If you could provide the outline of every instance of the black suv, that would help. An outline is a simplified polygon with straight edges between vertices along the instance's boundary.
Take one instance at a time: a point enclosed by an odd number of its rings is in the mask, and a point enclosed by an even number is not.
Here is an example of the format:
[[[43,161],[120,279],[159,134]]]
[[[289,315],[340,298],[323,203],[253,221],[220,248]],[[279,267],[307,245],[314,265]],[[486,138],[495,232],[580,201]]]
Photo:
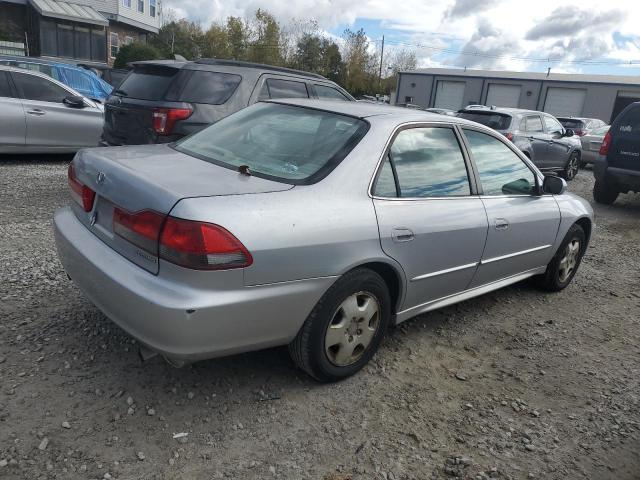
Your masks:
[[[620,193],[635,192],[640,192],[640,101],[629,105],[617,116],[603,140],[598,157],[595,159],[593,168],[596,181],[594,187],[593,195],[596,202],[606,204],[612,204]]]
[[[351,101],[355,100],[347,92],[331,81],[319,75],[284,68],[237,61],[210,59],[202,59],[195,61],[166,60],[134,62],[131,71],[105,102],[105,121],[101,145],[134,145],[172,142],[197,131],[259,100],[283,98],[312,98]]]

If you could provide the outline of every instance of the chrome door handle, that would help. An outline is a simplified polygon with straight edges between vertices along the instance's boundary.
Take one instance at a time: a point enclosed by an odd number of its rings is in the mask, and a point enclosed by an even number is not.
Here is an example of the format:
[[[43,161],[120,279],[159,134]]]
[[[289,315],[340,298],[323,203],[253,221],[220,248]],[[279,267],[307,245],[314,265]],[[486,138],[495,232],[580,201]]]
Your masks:
[[[391,234],[393,241],[402,243],[403,242],[408,242],[414,240],[414,234],[411,230],[404,228],[394,228]]]
[[[42,110],[38,109],[33,109],[31,110],[27,110],[26,113],[31,115],[40,116],[45,115],[46,112]]]
[[[505,230],[509,228],[509,223],[506,219],[502,218],[496,218],[494,222],[494,226],[496,230]]]

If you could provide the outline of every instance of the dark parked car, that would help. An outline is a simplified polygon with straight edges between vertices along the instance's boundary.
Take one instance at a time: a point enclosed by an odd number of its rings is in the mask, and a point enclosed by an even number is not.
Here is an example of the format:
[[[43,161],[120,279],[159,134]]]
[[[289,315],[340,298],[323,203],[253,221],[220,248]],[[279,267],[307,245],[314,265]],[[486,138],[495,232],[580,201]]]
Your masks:
[[[458,116],[490,127],[500,132],[510,140],[539,168],[544,171],[554,171],[559,173],[567,180],[572,180],[578,172],[581,159],[581,143],[579,138],[575,136],[573,131],[562,126],[555,117],[543,112],[510,108],[483,107],[483,108],[464,109],[458,112]]]
[[[200,130],[245,107],[261,100],[288,98],[310,98],[347,101],[354,101],[353,97],[333,82],[319,75],[290,69],[244,62],[212,59],[202,59],[195,61],[166,60],[134,62],[132,70],[105,103],[105,122],[101,145],[126,145],[168,143]]]
[[[629,105],[618,115],[603,139],[598,156],[595,160],[593,168],[596,181],[594,187],[593,195],[596,202],[606,204],[612,204],[617,198],[619,193],[640,192],[640,101]]]
[[[572,117],[557,117],[558,121],[567,129],[573,130],[576,135],[581,137],[588,134],[595,129],[607,125],[604,121],[594,118]]]

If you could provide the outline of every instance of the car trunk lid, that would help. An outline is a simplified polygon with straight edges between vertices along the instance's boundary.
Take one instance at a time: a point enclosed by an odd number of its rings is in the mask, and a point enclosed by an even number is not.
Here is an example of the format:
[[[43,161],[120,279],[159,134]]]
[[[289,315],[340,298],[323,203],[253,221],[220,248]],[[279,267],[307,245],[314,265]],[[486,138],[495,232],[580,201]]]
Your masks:
[[[78,154],[73,161],[75,175],[79,182],[96,192],[92,210],[86,213],[80,205],[73,206],[77,216],[88,228],[112,248],[133,262],[153,273],[158,273],[158,252],[150,252],[136,246],[115,234],[113,226],[114,212],[119,209],[130,214],[147,210],[167,216],[179,199],[195,197],[256,194],[292,189],[292,185],[246,175],[181,153],[166,145],[147,146],[87,149]]]

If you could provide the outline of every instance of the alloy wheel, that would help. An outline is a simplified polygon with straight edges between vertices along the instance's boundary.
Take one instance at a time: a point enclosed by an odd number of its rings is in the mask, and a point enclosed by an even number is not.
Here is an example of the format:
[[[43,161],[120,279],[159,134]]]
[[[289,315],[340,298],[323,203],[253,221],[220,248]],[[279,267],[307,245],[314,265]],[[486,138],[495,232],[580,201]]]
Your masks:
[[[580,241],[574,237],[567,245],[564,252],[564,255],[559,264],[559,281],[563,283],[569,279],[575,270],[578,263],[580,251]]]
[[[569,161],[566,168],[566,174],[567,180],[572,180],[576,176],[578,172],[580,167],[578,158],[574,153],[569,160]]]
[[[325,337],[325,352],[330,362],[337,366],[348,366],[358,361],[370,345],[380,325],[380,304],[374,295],[368,292],[358,292],[349,296],[340,304],[329,323]]]

